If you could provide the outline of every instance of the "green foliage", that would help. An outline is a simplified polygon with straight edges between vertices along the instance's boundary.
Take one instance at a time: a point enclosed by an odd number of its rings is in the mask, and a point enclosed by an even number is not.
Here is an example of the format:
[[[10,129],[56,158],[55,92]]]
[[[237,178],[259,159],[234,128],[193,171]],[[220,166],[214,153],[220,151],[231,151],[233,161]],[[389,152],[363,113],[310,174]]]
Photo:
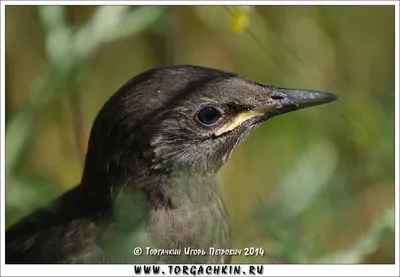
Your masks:
[[[394,206],[390,206],[387,210],[382,213],[381,218],[377,220],[371,230],[367,231],[369,232],[363,236],[353,245],[349,249],[335,253],[318,261],[324,263],[339,263],[344,261],[347,263],[361,263],[365,255],[370,253],[374,251],[378,247],[381,240],[388,236],[393,235],[395,229],[394,210]]]
[[[339,95],[340,100],[332,104],[285,115],[270,120],[256,131],[235,153],[220,173],[221,188],[231,217],[234,248],[263,247],[267,255],[255,257],[234,257],[232,262],[339,263],[394,262],[394,94],[394,8],[389,6],[169,6],[39,6],[6,6],[6,101],[6,225],[11,225],[21,217],[79,183],[84,155],[91,123],[106,99],[133,75],[152,67],[170,64],[196,64],[230,70],[256,81],[283,87],[295,87],[330,91]]]

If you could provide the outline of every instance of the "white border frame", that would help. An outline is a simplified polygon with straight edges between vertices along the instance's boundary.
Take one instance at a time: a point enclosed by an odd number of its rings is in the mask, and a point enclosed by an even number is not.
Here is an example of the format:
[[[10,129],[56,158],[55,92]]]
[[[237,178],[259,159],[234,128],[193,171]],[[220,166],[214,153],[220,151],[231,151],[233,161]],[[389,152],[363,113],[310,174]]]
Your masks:
[[[399,164],[399,58],[399,1],[393,1],[1,1],[1,81],[1,126],[0,150],[1,156],[1,219],[1,276],[75,276],[129,276],[134,275],[133,265],[4,265],[5,251],[4,247],[5,231],[5,211],[4,207],[5,199],[5,61],[5,5],[11,5],[203,5],[326,5],[395,5],[395,11],[395,82],[395,197],[396,201],[395,206],[396,229],[395,234],[395,265],[389,265],[268,265],[264,265],[264,274],[268,276],[383,276],[399,276]],[[162,266],[162,270],[166,272],[165,276],[170,276],[167,264]],[[248,271],[249,265],[240,265],[244,271]]]

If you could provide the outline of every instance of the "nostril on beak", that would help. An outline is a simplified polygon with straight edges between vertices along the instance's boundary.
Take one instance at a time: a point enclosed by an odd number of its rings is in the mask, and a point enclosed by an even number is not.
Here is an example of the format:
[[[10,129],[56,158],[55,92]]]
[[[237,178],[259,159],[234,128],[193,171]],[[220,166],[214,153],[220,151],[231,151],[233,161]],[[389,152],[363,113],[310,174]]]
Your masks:
[[[280,95],[273,95],[270,97],[274,100],[279,100],[284,99],[284,97]]]

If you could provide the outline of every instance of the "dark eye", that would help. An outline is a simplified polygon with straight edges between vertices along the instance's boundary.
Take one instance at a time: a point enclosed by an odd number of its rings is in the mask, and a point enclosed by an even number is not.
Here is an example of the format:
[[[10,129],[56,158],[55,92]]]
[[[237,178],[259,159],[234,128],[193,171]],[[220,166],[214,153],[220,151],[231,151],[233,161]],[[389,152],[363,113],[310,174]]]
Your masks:
[[[221,113],[216,109],[212,107],[203,107],[202,110],[201,108],[197,114],[197,116],[198,120],[204,125],[209,126],[213,125],[220,119],[221,115]]]

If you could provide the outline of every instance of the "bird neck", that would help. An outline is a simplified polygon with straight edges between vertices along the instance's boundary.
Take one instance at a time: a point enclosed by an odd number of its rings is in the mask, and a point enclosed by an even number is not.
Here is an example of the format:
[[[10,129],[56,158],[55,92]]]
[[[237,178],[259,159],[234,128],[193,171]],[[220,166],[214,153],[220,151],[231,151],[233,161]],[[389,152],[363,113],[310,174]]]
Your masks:
[[[165,178],[153,179],[154,183],[159,186],[159,190],[153,190],[161,200],[158,204],[154,202],[155,196],[148,198],[154,200],[148,203],[147,214],[148,224],[154,236],[158,238],[169,238],[161,240],[166,244],[162,247],[170,248],[174,248],[182,246],[205,249],[208,247],[217,247],[226,248],[230,246],[230,234],[228,218],[216,180],[216,175],[203,175],[201,176],[182,174],[172,175]]]
[[[177,208],[183,206],[189,206],[193,208],[208,205],[211,203],[218,202],[222,203],[221,194],[216,179],[216,175],[210,174],[202,175],[198,174],[177,172],[178,173],[158,174],[147,176],[134,181],[135,185],[143,194],[145,196],[150,208],[158,209],[161,208]]]

